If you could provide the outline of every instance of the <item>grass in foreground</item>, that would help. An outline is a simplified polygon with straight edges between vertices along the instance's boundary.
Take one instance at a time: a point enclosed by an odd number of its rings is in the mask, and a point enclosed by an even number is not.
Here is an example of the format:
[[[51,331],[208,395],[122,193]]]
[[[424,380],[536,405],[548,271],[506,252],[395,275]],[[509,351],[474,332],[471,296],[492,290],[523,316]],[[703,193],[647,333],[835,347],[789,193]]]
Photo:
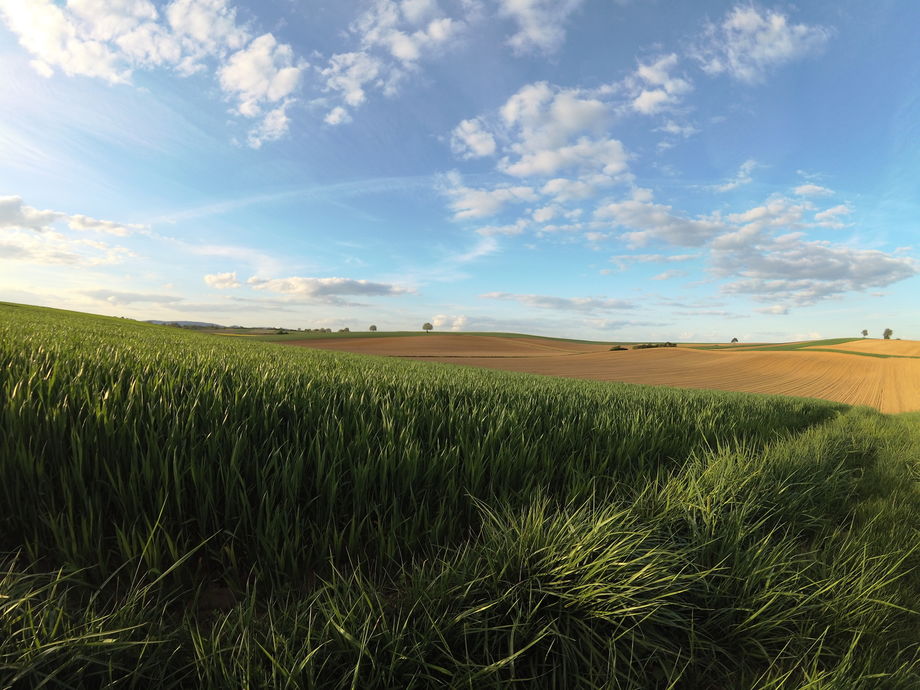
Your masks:
[[[920,684],[917,533],[920,520],[918,420],[810,400],[600,384],[295,349],[46,310],[0,307],[0,530],[0,685],[195,687],[555,687],[912,688]]]

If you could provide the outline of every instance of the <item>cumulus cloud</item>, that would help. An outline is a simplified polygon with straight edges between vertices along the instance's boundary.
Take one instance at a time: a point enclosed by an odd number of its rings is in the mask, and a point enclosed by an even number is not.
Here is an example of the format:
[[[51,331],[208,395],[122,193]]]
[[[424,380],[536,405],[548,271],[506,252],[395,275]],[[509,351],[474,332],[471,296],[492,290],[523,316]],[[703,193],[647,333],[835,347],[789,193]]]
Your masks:
[[[97,219],[81,214],[69,214],[59,211],[41,210],[25,205],[23,199],[18,196],[0,197],[0,230],[7,228],[15,228],[43,232],[51,230],[51,225],[59,221],[65,222],[71,229],[122,236],[126,236],[138,231],[146,230],[147,226],[136,224],[127,224]]]
[[[459,315],[455,316],[449,315],[439,314],[432,317],[431,322],[435,329],[443,330],[445,329],[456,332],[464,330],[469,321],[468,317],[464,315]]]
[[[221,90],[236,101],[236,113],[248,118],[260,117],[266,106],[272,108],[250,134],[248,141],[254,147],[283,136],[289,126],[284,107],[298,85],[305,63],[296,59],[290,46],[278,43],[270,33],[251,39],[249,31],[237,22],[236,11],[226,0],[174,0],[159,8],[149,0],[70,0],[62,5],[49,0],[0,0],[0,17],[18,37],[21,45],[34,57],[32,65],[42,76],[51,77],[57,69],[67,75],[99,78],[115,84],[130,84],[134,70],[167,67],[184,76],[205,70],[213,62]]]
[[[524,86],[500,108],[501,121],[512,141],[505,156],[499,163],[499,170],[516,177],[552,176],[563,170],[576,170],[583,174],[601,174],[615,177],[626,172],[628,156],[620,141],[602,135],[603,127],[611,115],[608,104],[574,89],[560,89],[544,82]]]
[[[444,176],[441,192],[450,198],[449,206],[454,213],[454,218],[459,220],[482,218],[498,214],[506,205],[538,200],[538,196],[531,187],[523,186],[502,186],[489,189],[467,187],[463,185],[461,177],[454,172]]]
[[[240,287],[242,284],[238,281],[236,272],[225,272],[227,273],[211,274],[205,275],[203,279],[208,286],[218,289],[232,289]]]
[[[120,223],[92,218],[81,214],[68,214],[60,211],[42,210],[26,205],[21,197],[17,196],[0,197],[0,259],[23,261],[39,264],[99,265],[118,263],[133,254],[128,249],[88,238],[69,236],[54,228],[66,225],[69,229],[84,232],[122,236],[145,230],[146,226]]]
[[[841,228],[846,226],[840,219],[840,216],[848,215],[852,213],[852,209],[849,205],[841,204],[817,213],[813,216],[817,225],[824,227],[835,228]]]
[[[13,261],[45,265],[96,266],[117,264],[132,256],[132,252],[126,248],[86,239],[69,237],[59,232],[49,231],[38,233],[13,228],[5,229],[0,228],[0,262]]]
[[[632,94],[630,108],[642,114],[653,115],[678,103],[683,95],[692,90],[692,85],[687,79],[671,75],[679,60],[676,54],[672,53],[660,57],[652,62],[646,63],[641,62],[633,75],[625,81]]]
[[[567,202],[584,200],[595,196],[600,188],[608,186],[615,182],[613,177],[601,175],[590,175],[580,179],[562,178],[554,178],[545,183],[541,189],[541,194],[553,197],[556,202]]]
[[[712,270],[717,276],[741,276],[722,287],[725,293],[750,295],[754,300],[770,302],[785,306],[791,305],[800,306],[813,304],[821,300],[849,292],[884,287],[916,275],[920,270],[916,261],[908,257],[895,256],[876,250],[859,249],[822,241],[809,241],[796,234],[787,234],[730,250],[714,252]]]
[[[517,31],[509,37],[508,43],[516,54],[537,53],[555,53],[563,45],[565,38],[565,24],[570,15],[581,6],[583,0],[498,0],[499,14],[513,20],[517,26]]]
[[[492,134],[484,130],[482,123],[479,119],[462,120],[453,131],[451,139],[451,147],[454,152],[464,158],[470,158],[490,156],[496,152],[496,143]]]
[[[351,111],[365,103],[369,89],[379,90],[385,95],[393,95],[408,76],[418,71],[421,61],[438,58],[461,38],[468,29],[467,21],[447,16],[434,0],[374,0],[355,20],[349,27],[349,35],[354,45],[354,50],[334,54],[329,58],[327,66],[319,70],[325,91],[335,94],[341,100],[333,105],[324,118],[326,124],[337,125],[350,121]]]
[[[695,52],[703,70],[712,75],[726,74],[739,81],[750,83],[761,81],[771,69],[821,50],[830,38],[830,31],[822,26],[791,23],[788,16],[776,10],[763,11],[753,5],[738,5],[729,12],[720,24],[713,24],[708,26]]]
[[[344,103],[354,108],[364,103],[366,99],[366,88],[370,85],[380,86],[383,82],[379,79],[382,69],[382,61],[362,52],[352,52],[333,55],[330,59],[327,67],[323,68],[320,73],[325,80],[326,91],[338,92]],[[335,106],[326,119],[328,124],[337,124],[347,121],[348,112],[343,106]],[[339,114],[329,118],[336,110]]]
[[[336,277],[323,278],[294,276],[286,278],[270,279],[262,279],[254,276],[246,281],[254,290],[263,290],[287,296],[299,300],[341,305],[350,304],[342,297],[351,297],[355,296],[366,297],[393,296],[407,294],[412,290],[392,284]]]
[[[288,98],[297,86],[304,68],[303,63],[297,63],[293,50],[289,45],[279,44],[270,32],[253,39],[247,47],[232,54],[218,72],[219,82],[223,90],[238,100],[237,112],[247,117],[254,117],[260,114],[265,103],[276,103]]]
[[[658,241],[677,246],[701,246],[726,229],[725,223],[716,216],[692,219],[676,214],[671,206],[633,199],[606,205],[596,210],[595,217],[599,220],[608,220],[615,225],[629,229],[623,236],[631,246],[638,247],[653,241]]]
[[[516,294],[504,292],[491,292],[480,295],[481,298],[516,302],[533,307],[566,311],[589,312],[596,312],[616,310],[626,310],[635,308],[634,304],[626,300],[612,299],[601,297],[579,297],[571,298],[530,294]]]
[[[41,232],[47,230],[52,223],[67,217],[64,213],[47,210],[42,211],[29,206],[24,205],[22,197],[17,196],[0,197],[0,230],[8,228],[22,228]]]
[[[673,120],[669,120],[663,125],[655,130],[660,131],[664,133],[676,136],[680,136],[685,138],[693,135],[699,133],[699,129],[690,124],[684,124],[682,125]]]

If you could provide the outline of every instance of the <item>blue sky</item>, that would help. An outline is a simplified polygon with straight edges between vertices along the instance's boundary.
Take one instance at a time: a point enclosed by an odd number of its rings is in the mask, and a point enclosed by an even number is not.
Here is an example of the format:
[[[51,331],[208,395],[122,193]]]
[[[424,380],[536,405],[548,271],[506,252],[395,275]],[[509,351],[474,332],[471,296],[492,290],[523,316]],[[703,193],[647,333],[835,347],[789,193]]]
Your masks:
[[[506,330],[602,339],[771,340],[857,335],[862,329],[920,340],[918,220],[920,216],[920,47],[913,34],[920,11],[912,2],[755,3],[635,0],[374,0],[327,2],[203,0],[0,0],[0,299],[138,318],[299,327],[414,329],[431,320],[438,330]]]

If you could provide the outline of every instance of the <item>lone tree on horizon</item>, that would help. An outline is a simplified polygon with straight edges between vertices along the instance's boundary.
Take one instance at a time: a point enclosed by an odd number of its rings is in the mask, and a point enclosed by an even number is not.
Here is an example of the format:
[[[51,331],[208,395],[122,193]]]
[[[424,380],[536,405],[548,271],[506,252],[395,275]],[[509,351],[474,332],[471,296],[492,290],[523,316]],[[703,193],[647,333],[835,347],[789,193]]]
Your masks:
[[[374,332],[378,331],[377,330],[377,326],[372,324],[372,325],[369,326],[369,331]]]
[[[890,328],[886,328],[883,333],[883,338],[887,340],[887,339],[891,339],[891,337],[893,334],[893,330]]]
[[[739,341],[737,337],[733,337],[731,341],[731,343],[738,343]]]
[[[433,325],[429,322],[427,322],[423,324],[422,328],[426,333],[427,334],[429,332],[433,329]]]
[[[861,332],[861,333],[864,338],[868,336],[868,332],[869,333],[867,329],[863,329]]]

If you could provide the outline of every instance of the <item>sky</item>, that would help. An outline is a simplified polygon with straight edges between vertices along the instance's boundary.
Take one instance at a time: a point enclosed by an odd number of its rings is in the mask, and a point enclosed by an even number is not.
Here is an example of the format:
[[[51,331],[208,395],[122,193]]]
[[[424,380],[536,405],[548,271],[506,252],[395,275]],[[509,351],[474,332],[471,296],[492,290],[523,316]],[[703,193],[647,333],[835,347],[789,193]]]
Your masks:
[[[604,340],[773,341],[895,332],[895,337],[920,339],[920,46],[915,34],[920,8],[914,1],[809,0],[798,4],[675,0],[0,0],[0,299],[140,319],[207,321],[226,325],[415,330],[428,320],[439,331],[510,331]]]

